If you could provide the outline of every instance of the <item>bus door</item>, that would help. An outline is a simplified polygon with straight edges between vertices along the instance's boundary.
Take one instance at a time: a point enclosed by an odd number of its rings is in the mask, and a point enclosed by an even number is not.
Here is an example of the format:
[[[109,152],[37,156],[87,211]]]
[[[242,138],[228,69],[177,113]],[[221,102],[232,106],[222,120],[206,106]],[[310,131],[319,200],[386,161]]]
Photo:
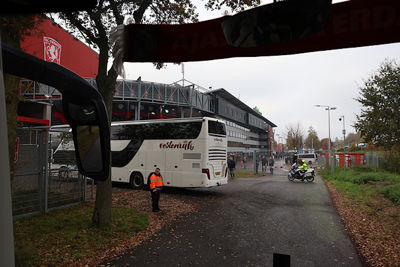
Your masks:
[[[175,151],[168,151],[166,154],[166,163],[164,184],[167,186],[176,186],[180,187],[182,184],[182,161],[180,155],[182,154]]]

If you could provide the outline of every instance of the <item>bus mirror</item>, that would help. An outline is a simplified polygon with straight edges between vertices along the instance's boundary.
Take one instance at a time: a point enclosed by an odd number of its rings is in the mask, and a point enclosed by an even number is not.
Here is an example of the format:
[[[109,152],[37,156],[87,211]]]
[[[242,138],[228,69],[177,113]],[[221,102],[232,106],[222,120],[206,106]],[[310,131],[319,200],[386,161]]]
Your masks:
[[[99,114],[103,110],[98,110],[96,103],[79,104],[67,102],[64,105],[67,114],[66,114],[72,128],[76,156],[78,165],[80,172],[87,176],[94,178],[96,180],[105,180],[108,176],[109,164],[104,159],[109,157],[109,151],[105,149],[109,138],[101,138],[104,137],[109,136],[108,121],[104,122],[107,124],[102,123]]]
[[[55,63],[45,61],[1,43],[4,72],[17,76],[22,77],[43,83],[58,89],[62,93],[63,109],[66,118],[72,129],[78,168],[82,174],[96,180],[105,180],[109,177],[110,163],[110,127],[107,111],[103,99],[98,91],[80,76],[61,66]]]
[[[260,47],[285,43],[302,39],[308,36],[316,33],[324,28],[329,16],[331,0],[287,0],[285,1],[279,1],[242,12],[226,19],[222,23],[222,27],[226,41],[230,46],[245,48]]]
[[[82,168],[87,172],[99,172],[103,170],[102,156],[99,126],[88,126],[78,126],[76,131],[77,133],[77,150],[79,154],[81,160]]]

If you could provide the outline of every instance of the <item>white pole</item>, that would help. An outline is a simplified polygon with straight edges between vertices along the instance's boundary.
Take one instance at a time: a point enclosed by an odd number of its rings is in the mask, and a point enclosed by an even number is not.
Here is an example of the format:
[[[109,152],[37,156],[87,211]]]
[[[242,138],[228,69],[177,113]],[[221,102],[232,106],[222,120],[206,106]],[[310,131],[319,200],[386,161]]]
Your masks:
[[[4,266],[15,266],[14,257],[14,250],[13,227],[12,209],[11,192],[10,175],[9,166],[8,145],[7,126],[5,96],[5,91],[3,79],[2,54],[2,50],[0,45],[0,149],[0,158],[2,159],[0,162],[0,212],[1,216],[0,225],[0,246],[1,244],[0,254],[1,264]]]
[[[331,144],[330,129],[330,108],[329,106],[327,107],[328,113],[328,136],[329,140],[328,145],[328,152],[331,153]]]
[[[183,74],[182,78],[183,76],[182,81],[182,86],[184,87],[185,80],[184,63],[183,62],[181,63],[182,69],[182,76]]]
[[[344,157],[344,172],[346,169],[346,157],[345,142],[345,137],[346,133],[345,126],[345,118],[343,114],[342,118],[343,116],[343,139],[344,137],[343,141],[343,145]]]

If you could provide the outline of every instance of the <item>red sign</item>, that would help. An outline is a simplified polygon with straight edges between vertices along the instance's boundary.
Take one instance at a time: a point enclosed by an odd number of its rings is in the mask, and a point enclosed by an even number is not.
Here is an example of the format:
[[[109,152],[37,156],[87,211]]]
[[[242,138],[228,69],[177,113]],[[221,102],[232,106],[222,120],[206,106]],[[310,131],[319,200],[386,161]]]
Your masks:
[[[60,64],[61,52],[61,44],[60,44],[55,40],[53,38],[47,37],[43,37],[44,49],[44,60],[49,62],[53,62],[59,64]]]
[[[18,136],[16,139],[15,150],[14,159],[14,163],[17,163],[19,158],[19,147],[20,139]]]

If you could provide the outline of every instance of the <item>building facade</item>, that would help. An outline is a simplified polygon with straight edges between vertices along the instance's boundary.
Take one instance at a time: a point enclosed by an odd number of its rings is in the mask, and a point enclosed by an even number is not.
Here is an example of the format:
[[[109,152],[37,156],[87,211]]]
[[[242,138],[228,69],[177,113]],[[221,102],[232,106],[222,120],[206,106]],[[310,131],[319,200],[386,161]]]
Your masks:
[[[115,89],[112,111],[112,121],[138,120],[178,118],[210,116],[224,120],[227,126],[228,146],[228,152],[233,153],[251,154],[255,151],[267,154],[273,152],[273,127],[277,126],[224,89],[210,90],[203,89],[199,91],[198,86],[191,84],[184,86],[176,83],[172,84],[164,84],[139,80],[118,80]],[[88,47],[74,38],[52,21],[44,20],[37,34],[25,38],[21,46],[25,51],[44,60],[55,62],[75,72],[89,81],[92,85],[96,86],[95,77],[97,73],[98,55]],[[62,95],[54,88],[28,80],[22,80],[20,84],[20,95],[25,97],[26,101],[19,105],[19,115],[24,118],[45,119],[52,125],[63,124],[67,123],[63,114],[61,101]]]

